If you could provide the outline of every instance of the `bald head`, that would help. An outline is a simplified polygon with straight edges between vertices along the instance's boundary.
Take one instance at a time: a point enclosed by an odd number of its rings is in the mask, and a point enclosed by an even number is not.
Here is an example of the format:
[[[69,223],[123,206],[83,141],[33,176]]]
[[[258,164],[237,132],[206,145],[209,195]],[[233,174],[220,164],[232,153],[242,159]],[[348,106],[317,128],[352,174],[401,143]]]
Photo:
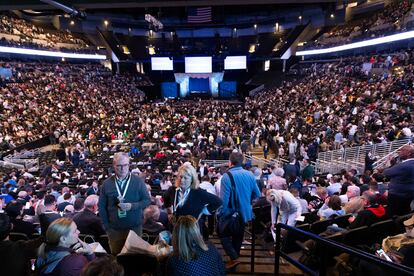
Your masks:
[[[405,160],[410,158],[414,158],[414,146],[412,145],[404,145],[399,151],[399,155],[400,159]]]

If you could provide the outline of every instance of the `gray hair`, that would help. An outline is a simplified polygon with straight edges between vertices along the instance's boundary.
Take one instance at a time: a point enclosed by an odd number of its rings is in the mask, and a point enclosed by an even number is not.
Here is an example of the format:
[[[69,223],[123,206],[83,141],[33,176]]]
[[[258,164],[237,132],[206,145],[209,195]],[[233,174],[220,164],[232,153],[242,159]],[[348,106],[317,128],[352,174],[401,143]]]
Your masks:
[[[273,170],[274,175],[278,176],[283,177],[284,173],[285,173],[283,169],[284,168],[277,168]]]
[[[114,154],[113,159],[113,163],[114,163],[119,160],[124,158],[128,160],[129,162],[129,157],[128,153],[124,152],[118,152]]]
[[[85,200],[84,204],[85,208],[91,208],[97,205],[99,200],[99,196],[95,195],[89,195]]]
[[[351,192],[353,196],[353,197],[360,196],[360,188],[358,186],[352,185],[347,187],[347,191]]]

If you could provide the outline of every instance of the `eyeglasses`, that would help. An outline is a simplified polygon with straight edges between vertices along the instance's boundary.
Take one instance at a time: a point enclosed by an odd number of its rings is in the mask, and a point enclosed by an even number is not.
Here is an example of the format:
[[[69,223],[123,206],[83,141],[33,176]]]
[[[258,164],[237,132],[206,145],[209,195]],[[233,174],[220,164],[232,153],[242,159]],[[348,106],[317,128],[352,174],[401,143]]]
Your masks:
[[[409,225],[411,226],[406,226],[404,227],[408,230],[412,230],[414,227],[414,225]]]
[[[129,164],[118,164],[114,167],[118,167],[116,168],[121,169],[125,167],[129,167]]]

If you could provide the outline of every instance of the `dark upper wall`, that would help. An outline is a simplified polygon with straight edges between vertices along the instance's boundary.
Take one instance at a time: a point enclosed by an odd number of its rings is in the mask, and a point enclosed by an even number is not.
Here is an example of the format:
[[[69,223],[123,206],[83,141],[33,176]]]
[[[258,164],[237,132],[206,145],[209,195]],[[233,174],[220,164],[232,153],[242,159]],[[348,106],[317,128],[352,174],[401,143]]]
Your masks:
[[[70,1],[58,1],[56,2],[70,3],[69,6],[73,6],[80,9],[97,9],[120,8],[149,7],[166,7],[189,6],[219,6],[228,5],[271,4],[299,4],[322,3],[336,3],[336,0],[320,0],[316,1],[306,0],[189,0],[171,0],[173,1],[166,0],[162,1],[154,0],[141,0],[137,1],[131,0],[122,0],[116,3],[109,0],[74,0]],[[39,10],[46,9],[56,9],[51,6],[43,3],[38,0],[19,0],[17,4],[15,0],[2,0],[0,3],[0,10],[27,9]]]

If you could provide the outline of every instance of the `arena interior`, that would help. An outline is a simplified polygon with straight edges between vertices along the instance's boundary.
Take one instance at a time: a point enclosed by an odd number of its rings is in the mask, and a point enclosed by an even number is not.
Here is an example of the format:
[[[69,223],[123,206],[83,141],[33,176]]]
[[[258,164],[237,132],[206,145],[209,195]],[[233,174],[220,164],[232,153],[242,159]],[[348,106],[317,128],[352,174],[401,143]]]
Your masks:
[[[96,1],[2,0],[0,6],[0,259],[1,276],[34,275],[96,276],[175,275],[206,276],[225,275],[414,275],[414,50],[414,0],[246,0]]]

